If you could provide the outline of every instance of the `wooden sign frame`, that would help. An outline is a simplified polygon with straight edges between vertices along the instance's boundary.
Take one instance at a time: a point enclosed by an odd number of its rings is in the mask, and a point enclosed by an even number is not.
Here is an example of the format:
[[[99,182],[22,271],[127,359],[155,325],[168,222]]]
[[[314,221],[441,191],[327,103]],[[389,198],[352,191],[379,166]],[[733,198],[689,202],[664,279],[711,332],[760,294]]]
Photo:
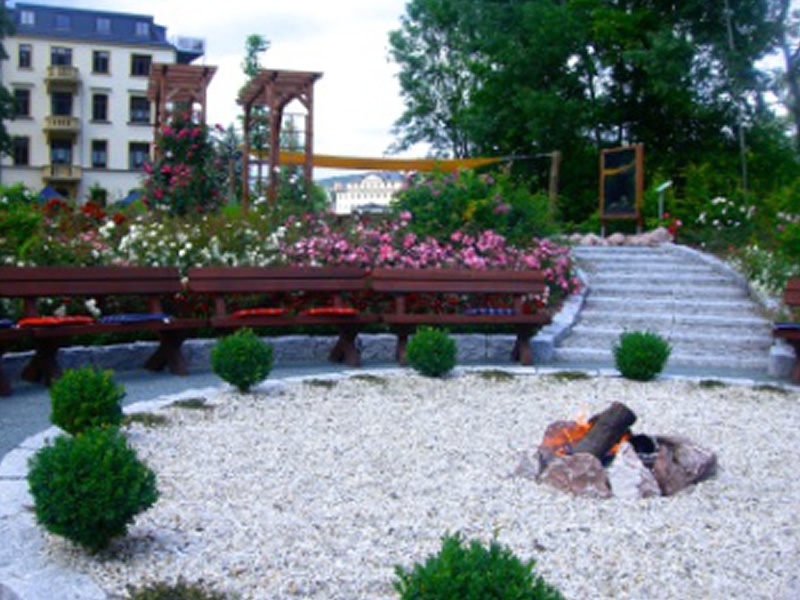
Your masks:
[[[631,145],[602,150],[600,158],[600,218],[604,231],[606,222],[612,220],[636,220],[639,229],[643,228],[643,216],[642,211],[644,187],[644,148],[642,144]]]

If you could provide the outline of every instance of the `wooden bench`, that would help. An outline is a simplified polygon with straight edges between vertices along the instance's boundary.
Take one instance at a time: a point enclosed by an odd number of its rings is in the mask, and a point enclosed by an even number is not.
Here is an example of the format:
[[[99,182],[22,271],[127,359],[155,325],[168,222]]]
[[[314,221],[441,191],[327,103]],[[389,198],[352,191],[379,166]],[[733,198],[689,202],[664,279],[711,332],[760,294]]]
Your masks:
[[[186,374],[187,368],[181,350],[182,343],[191,332],[205,325],[206,321],[200,318],[176,318],[163,314],[162,298],[175,295],[184,291],[179,272],[176,268],[162,267],[0,267],[0,296],[23,301],[23,316],[16,331],[23,331],[33,342],[34,354],[23,370],[23,379],[49,385],[60,373],[57,357],[58,350],[77,335],[141,331],[152,331],[158,335],[159,345],[144,365],[148,370],[161,370],[167,368],[175,374]],[[38,314],[37,303],[42,298],[82,298],[96,300],[101,311],[112,297],[140,297],[146,299],[147,307],[144,312],[124,314],[104,314],[96,320],[81,322],[54,321],[50,323]]]
[[[783,323],[775,323],[773,330],[773,335],[778,338],[784,339],[794,348],[796,357],[790,376],[793,383],[800,384],[800,323],[794,322],[785,322]],[[800,278],[788,280],[788,282],[783,296],[783,301],[784,305],[793,311],[800,309]]]
[[[213,328],[223,330],[266,327],[333,326],[338,330],[338,338],[329,355],[329,360],[359,367],[361,360],[356,341],[359,330],[366,324],[378,322],[378,315],[365,312],[351,302],[361,300],[367,290],[365,270],[355,267],[199,267],[188,270],[189,289],[193,292],[212,295],[214,304],[214,314],[210,323]],[[243,307],[240,300],[258,298],[258,306]]]
[[[525,298],[543,294],[546,289],[545,275],[539,271],[444,269],[377,268],[371,274],[371,286],[374,291],[391,295],[394,299],[394,310],[381,315],[381,319],[397,334],[396,359],[404,365],[408,338],[419,325],[488,326],[510,326],[517,335],[511,354],[511,359],[525,365],[534,364],[530,339],[537,329],[551,321],[550,315],[543,310],[525,311]],[[423,307],[424,312],[411,312],[410,301],[419,294],[428,295],[445,295],[457,302],[457,306]],[[468,306],[461,306],[466,299]]]

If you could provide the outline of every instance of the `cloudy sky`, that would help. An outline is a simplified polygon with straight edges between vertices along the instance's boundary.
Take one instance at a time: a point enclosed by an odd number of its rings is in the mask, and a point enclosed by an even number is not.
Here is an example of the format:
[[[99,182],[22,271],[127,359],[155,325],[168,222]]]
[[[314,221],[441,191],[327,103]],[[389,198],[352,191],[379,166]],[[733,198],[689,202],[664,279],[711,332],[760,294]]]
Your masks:
[[[234,99],[244,80],[241,64],[245,54],[245,41],[248,35],[259,34],[271,42],[271,48],[260,57],[265,68],[321,72],[324,76],[315,84],[315,149],[317,153],[353,156],[383,156],[392,142],[391,127],[403,110],[396,74],[397,67],[388,61],[388,32],[400,27],[400,17],[405,11],[406,0],[297,0],[224,0],[213,2],[205,0],[30,0],[35,3],[83,8],[93,8],[154,16],[157,24],[167,27],[169,36],[203,37],[206,42],[205,64],[218,66],[218,71],[209,89],[209,124],[229,125],[241,113]]]

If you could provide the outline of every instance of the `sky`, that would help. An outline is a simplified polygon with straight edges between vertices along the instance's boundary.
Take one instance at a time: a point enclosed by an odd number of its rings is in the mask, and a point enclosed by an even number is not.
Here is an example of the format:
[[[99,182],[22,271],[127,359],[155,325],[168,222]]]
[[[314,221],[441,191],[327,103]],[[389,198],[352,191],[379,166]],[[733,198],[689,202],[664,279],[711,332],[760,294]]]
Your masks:
[[[383,156],[394,139],[391,133],[392,125],[403,113],[397,77],[397,65],[389,61],[388,32],[399,28],[407,0],[237,0],[210,1],[206,0],[29,0],[33,3],[105,10],[154,16],[156,24],[167,27],[167,35],[205,38],[206,56],[194,63],[218,66],[218,70],[208,90],[208,124],[228,126],[242,113],[235,99],[245,80],[241,65],[245,55],[245,41],[250,34],[259,34],[270,42],[270,49],[259,57],[263,68],[320,72],[324,76],[314,86],[314,149],[316,153],[349,156]]]

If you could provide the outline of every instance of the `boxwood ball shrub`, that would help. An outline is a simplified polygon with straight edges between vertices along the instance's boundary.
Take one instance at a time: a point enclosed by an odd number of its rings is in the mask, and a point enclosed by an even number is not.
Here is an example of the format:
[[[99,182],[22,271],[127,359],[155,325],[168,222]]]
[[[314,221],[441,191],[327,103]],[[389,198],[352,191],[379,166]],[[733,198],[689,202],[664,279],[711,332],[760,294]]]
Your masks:
[[[175,583],[157,582],[138,587],[128,586],[127,600],[227,600],[228,596],[211,588],[203,582],[190,583],[180,579]]]
[[[466,599],[495,600],[563,600],[562,594],[534,573],[535,561],[522,561],[508,549],[493,541],[488,548],[476,540],[467,543],[457,534],[443,537],[441,551],[429,557],[424,564],[417,563],[409,571],[399,566],[395,567],[396,579],[393,586],[403,600],[443,600]]]
[[[623,332],[613,349],[616,366],[620,373],[626,378],[641,381],[649,381],[657,377],[663,370],[671,353],[671,346],[665,339],[656,333],[647,331],[633,331],[631,332]]]
[[[441,377],[450,372],[456,366],[457,350],[456,343],[445,331],[430,327],[420,327],[408,343],[406,350],[406,359],[409,365],[421,374],[432,377]]]
[[[51,400],[51,422],[70,434],[77,435],[92,427],[105,426],[118,426],[123,418],[122,401],[126,393],[123,386],[114,381],[112,372],[87,367],[65,371],[51,386],[49,392]]]
[[[248,392],[252,386],[259,383],[267,378],[271,371],[273,363],[273,350],[271,345],[261,340],[251,329],[243,328],[230,335],[220,338],[212,349],[211,360],[212,370],[221,378],[235,387],[241,392]]]
[[[151,507],[158,499],[155,473],[140,460],[118,428],[93,428],[76,437],[60,436],[51,444],[40,449],[30,460],[28,482],[33,499],[36,519],[48,532],[62,536],[92,552],[104,550],[113,538],[124,535],[137,514]]]

